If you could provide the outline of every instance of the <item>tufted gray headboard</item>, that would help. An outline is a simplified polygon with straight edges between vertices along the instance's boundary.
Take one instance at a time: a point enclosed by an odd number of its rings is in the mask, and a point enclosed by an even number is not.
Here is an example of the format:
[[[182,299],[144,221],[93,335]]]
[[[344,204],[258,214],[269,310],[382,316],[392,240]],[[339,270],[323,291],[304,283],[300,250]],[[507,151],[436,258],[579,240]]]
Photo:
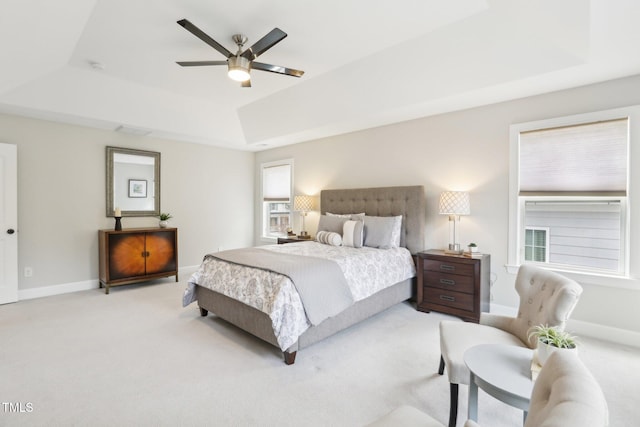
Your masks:
[[[401,186],[397,187],[385,187],[354,189],[322,190],[320,195],[321,213],[329,212],[338,214],[359,213],[363,212],[367,215],[376,216],[403,216],[402,222],[401,245],[409,249],[412,254],[424,250],[424,239],[426,211],[425,195],[423,186]]]

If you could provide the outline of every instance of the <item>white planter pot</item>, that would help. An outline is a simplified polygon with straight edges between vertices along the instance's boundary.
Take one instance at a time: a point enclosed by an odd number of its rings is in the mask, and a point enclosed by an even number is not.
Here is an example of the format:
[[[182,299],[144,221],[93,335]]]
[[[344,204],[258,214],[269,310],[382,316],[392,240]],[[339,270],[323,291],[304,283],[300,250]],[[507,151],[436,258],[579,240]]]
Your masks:
[[[559,348],[545,343],[539,342],[537,349],[537,355],[538,363],[542,366],[553,352],[558,351],[569,352],[573,352],[576,356],[578,351],[577,347],[569,349],[570,348]]]
[[[165,221],[160,221],[159,223],[159,227],[162,228],[167,228],[169,223],[167,220],[163,220]]]

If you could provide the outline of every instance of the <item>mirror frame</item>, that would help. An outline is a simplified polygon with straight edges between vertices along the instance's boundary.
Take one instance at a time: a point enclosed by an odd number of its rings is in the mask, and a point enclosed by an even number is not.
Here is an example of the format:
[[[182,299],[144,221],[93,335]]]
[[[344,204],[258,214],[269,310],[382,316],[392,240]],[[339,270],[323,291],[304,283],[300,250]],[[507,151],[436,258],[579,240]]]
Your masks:
[[[160,152],[147,151],[143,150],[124,148],[120,147],[106,146],[106,217],[114,217],[114,210],[116,206],[114,206],[114,157],[115,153],[150,157],[154,158],[154,209],[141,211],[131,210],[121,210],[122,217],[155,216],[160,216]]]

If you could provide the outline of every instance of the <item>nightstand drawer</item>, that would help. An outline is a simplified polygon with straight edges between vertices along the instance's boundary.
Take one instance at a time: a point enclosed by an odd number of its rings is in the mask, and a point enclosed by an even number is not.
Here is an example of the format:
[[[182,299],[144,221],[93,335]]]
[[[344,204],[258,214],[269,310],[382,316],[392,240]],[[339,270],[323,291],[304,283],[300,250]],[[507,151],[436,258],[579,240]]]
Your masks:
[[[473,276],[474,272],[474,266],[471,264],[453,262],[436,260],[426,259],[424,265],[424,271],[432,271],[452,274]]]
[[[424,287],[424,291],[425,301],[427,301],[431,304],[435,304],[448,307],[456,308],[473,312],[474,310],[474,295],[472,294],[448,291],[436,288]]]
[[[448,291],[452,291],[473,294],[474,292],[474,276],[469,276],[457,275],[431,271],[425,271],[424,286],[433,287],[443,289]]]

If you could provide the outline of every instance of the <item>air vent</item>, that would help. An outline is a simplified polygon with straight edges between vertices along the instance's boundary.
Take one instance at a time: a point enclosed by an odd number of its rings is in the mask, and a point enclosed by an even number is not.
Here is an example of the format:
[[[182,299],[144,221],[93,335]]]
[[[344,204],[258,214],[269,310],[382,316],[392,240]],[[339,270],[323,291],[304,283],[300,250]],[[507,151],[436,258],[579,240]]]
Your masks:
[[[133,135],[141,136],[145,136],[149,135],[152,131],[145,129],[137,128],[121,125],[114,130],[117,132]]]

